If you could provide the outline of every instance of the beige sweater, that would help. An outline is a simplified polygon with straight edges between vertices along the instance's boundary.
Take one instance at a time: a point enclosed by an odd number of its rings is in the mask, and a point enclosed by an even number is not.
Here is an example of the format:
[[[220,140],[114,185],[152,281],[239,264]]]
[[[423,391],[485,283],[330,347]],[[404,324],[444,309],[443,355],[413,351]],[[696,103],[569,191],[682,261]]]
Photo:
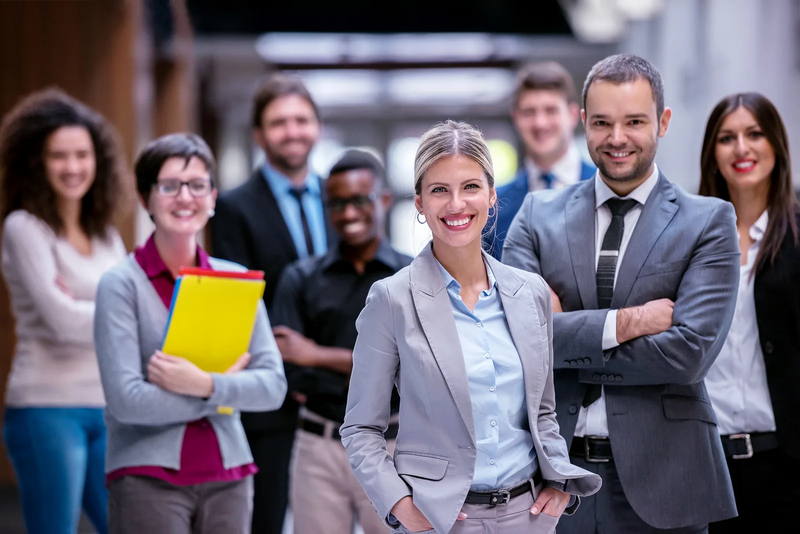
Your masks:
[[[17,345],[7,386],[6,401],[7,406],[40,406],[101,407],[105,405],[93,340],[94,301],[98,282],[104,273],[125,258],[126,252],[119,234],[111,228],[108,241],[92,239],[92,256],[83,256],[62,237],[56,235],[45,222],[25,211],[15,211],[8,216],[4,224],[2,243],[2,272],[10,294],[12,312],[16,322]],[[70,290],[71,296],[62,291],[55,282],[58,275]]]

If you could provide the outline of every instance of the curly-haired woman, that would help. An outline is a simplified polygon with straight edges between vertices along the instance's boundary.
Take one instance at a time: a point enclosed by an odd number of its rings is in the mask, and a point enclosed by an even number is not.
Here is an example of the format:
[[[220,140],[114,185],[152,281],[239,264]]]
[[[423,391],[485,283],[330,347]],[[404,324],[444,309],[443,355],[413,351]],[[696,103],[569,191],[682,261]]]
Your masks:
[[[5,117],[0,128],[0,173],[3,203],[2,272],[9,291],[17,338],[12,368],[7,386],[4,441],[17,476],[28,533],[76,532],[82,507],[99,533],[107,533],[107,497],[104,474],[106,435],[102,412],[105,403],[93,341],[93,324],[96,288],[102,274],[125,257],[125,247],[110,221],[122,187],[124,164],[114,130],[102,116],[57,89],[50,89],[27,96]]]

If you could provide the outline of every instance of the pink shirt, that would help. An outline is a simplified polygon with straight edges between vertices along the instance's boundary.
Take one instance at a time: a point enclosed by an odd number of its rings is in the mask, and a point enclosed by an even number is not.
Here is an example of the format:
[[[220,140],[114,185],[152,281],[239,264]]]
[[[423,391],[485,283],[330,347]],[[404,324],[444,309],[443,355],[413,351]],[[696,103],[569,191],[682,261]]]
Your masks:
[[[176,470],[157,466],[138,466],[121,468],[106,475],[106,484],[124,476],[147,476],[157,478],[178,486],[185,486],[209,482],[230,481],[239,480],[256,473],[258,469],[254,463],[228,469],[224,468],[216,434],[211,424],[205,418],[187,423],[181,450],[180,469]],[[160,256],[152,235],[145,244],[134,252],[135,258],[148,277],[165,306],[170,307],[176,281]],[[198,246],[197,251],[197,262],[199,267],[210,269],[208,254]]]

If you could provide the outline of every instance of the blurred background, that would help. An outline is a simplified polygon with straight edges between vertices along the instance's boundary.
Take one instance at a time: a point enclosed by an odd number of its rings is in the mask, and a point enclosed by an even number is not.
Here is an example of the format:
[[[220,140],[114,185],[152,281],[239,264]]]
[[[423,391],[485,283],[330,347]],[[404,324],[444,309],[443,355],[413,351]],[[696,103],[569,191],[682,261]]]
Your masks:
[[[413,159],[420,135],[434,122],[450,118],[470,121],[482,129],[492,150],[499,185],[511,179],[523,153],[509,116],[516,69],[532,60],[555,60],[566,66],[580,88],[592,64],[610,54],[622,52],[639,54],[656,65],[665,80],[666,104],[674,110],[669,135],[661,141],[657,162],[667,177],[694,193],[699,181],[699,156],[705,122],[714,104],[728,93],[749,90],[762,92],[775,103],[787,124],[793,157],[800,162],[800,0],[538,0],[531,2],[504,0],[409,0],[390,2],[300,0],[295,2],[219,0],[0,0],[0,116],[31,91],[55,84],[103,113],[119,130],[130,162],[145,142],[168,132],[187,130],[202,134],[219,159],[219,186],[224,190],[241,183],[263,156],[253,141],[249,118],[252,94],[259,76],[276,69],[300,73],[320,108],[324,132],[312,155],[313,169],[323,176],[345,147],[368,147],[383,158],[395,199],[387,231],[395,247],[414,254],[427,239],[424,227],[415,222],[413,204]],[[17,515],[12,471],[0,449],[0,533],[23,531]],[[13,348],[13,327],[4,286],[0,286],[0,399]],[[138,208],[119,213],[118,226],[129,249],[150,234],[149,220]],[[577,143],[587,159],[583,139]]]

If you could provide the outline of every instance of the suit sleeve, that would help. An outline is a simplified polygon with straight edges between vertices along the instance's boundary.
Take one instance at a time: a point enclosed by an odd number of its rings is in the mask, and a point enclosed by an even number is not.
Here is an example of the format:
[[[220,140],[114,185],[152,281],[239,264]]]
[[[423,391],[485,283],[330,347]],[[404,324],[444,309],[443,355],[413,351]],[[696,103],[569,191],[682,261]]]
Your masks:
[[[603,371],[604,375],[613,374],[616,378],[614,385],[693,384],[704,378],[720,351],[728,333],[735,308],[739,278],[739,252],[733,207],[728,202],[719,205],[712,213],[700,237],[678,288],[673,314],[673,326],[660,334],[633,339],[609,351]],[[580,382],[601,383],[601,376],[591,370],[581,370],[579,376]]]
[[[222,197],[217,200],[214,217],[210,226],[212,250],[214,256],[243,265],[249,268],[253,268],[254,264],[252,239],[249,239],[250,231],[244,218],[240,211],[230,198]]]
[[[605,360],[602,347],[604,326],[609,310],[583,310],[563,312],[553,314],[554,369],[570,368],[572,361],[588,358],[592,362],[584,365],[591,368],[603,367]],[[534,227],[536,208],[534,194],[527,194],[522,207],[513,220],[504,244],[502,260],[505,264],[541,275],[539,242]],[[548,251],[552,254],[565,253],[557,251]],[[568,247],[564,242],[563,247]]]
[[[284,269],[279,278],[273,300],[272,322],[273,326],[285,326],[298,332],[304,336],[309,337],[306,327],[307,322],[305,318],[302,291],[306,279],[299,265],[296,261]],[[304,381],[304,368],[292,363],[284,362],[285,373],[289,384],[289,391],[307,392],[300,384]]]
[[[340,430],[343,444],[348,451],[350,464],[360,484],[381,517],[386,518],[395,504],[402,498],[411,494],[411,490],[398,475],[392,457],[388,452],[384,434],[389,424],[392,391],[400,363],[392,316],[391,299],[385,282],[379,280],[371,288],[366,304],[357,321],[358,336],[353,353],[353,366],[345,420]]]

